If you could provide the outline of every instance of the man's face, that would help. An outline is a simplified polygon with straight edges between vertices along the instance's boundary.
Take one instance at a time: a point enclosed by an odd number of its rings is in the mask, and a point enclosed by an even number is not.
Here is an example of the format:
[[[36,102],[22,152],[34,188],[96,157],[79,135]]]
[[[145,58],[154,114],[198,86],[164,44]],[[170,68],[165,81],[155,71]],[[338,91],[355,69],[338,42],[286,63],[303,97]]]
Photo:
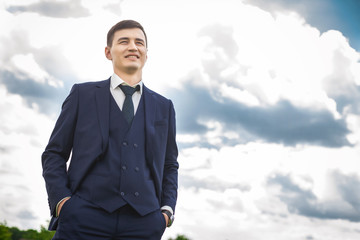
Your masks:
[[[115,32],[113,40],[111,47],[106,47],[105,51],[106,57],[110,60],[112,60],[115,73],[124,73],[131,74],[136,72],[142,69],[145,64],[147,57],[147,51],[145,39],[145,36],[141,29],[137,28],[133,28],[129,29],[123,29]]]

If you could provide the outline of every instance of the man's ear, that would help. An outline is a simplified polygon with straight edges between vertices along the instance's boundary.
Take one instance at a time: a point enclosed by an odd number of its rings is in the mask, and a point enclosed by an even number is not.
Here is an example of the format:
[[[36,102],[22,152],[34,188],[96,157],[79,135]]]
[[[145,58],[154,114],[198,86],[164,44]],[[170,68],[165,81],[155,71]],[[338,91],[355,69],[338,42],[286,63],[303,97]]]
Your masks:
[[[106,46],[105,49],[105,55],[108,60],[112,60],[111,49],[110,47]]]

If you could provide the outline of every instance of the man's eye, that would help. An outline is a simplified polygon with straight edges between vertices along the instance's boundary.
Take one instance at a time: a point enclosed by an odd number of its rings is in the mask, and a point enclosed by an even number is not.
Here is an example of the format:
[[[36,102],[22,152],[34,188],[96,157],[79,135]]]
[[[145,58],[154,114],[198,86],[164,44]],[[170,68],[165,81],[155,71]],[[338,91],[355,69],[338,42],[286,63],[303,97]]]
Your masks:
[[[138,45],[144,45],[144,43],[142,42],[137,42]]]
[[[123,44],[127,44],[127,41],[121,41],[118,43]]]

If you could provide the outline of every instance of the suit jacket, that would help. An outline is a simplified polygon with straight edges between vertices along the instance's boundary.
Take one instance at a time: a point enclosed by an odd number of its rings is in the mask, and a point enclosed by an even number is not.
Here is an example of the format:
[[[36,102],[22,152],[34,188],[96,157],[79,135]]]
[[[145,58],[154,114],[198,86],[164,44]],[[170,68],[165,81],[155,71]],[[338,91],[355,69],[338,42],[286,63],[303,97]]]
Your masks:
[[[62,110],[52,133],[48,144],[42,156],[43,176],[45,180],[51,214],[55,216],[56,205],[63,198],[74,194],[91,168],[105,153],[108,146],[109,130],[110,94],[110,78],[104,81],[75,84],[62,106]],[[143,85],[143,94],[145,106],[145,135],[146,147],[145,151],[147,164],[151,172],[160,206],[166,205],[175,209],[177,194],[178,165],[177,158],[178,152],[175,137],[176,132],[174,107],[171,101],[152,91]],[[71,154],[71,161],[67,170],[66,164]]]

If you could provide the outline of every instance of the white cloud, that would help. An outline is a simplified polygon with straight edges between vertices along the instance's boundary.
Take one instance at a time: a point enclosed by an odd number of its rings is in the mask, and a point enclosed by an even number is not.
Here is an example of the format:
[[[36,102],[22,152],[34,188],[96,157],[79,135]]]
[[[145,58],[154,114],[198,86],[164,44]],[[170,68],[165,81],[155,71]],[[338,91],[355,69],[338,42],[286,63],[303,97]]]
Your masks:
[[[231,239],[235,237],[247,236],[251,239],[258,239],[277,237],[277,239],[304,239],[306,235],[319,236],[329,228],[332,234],[329,239],[336,239],[344,235],[351,236],[357,236],[352,228],[358,225],[344,220],[330,220],[312,219],[290,212],[288,208],[276,195],[271,188],[266,186],[267,179],[277,173],[290,174],[294,183],[306,191],[312,191],[318,199],[321,204],[334,204],[340,212],[346,210],[343,200],[339,196],[338,190],[331,189],[335,180],[330,173],[340,169],[345,174],[357,174],[360,169],[354,167],[358,160],[359,150],[352,148],[335,149],[331,150],[321,147],[284,147],[280,145],[253,142],[233,147],[224,147],[218,150],[202,148],[190,148],[182,150],[180,156],[181,175],[180,179],[183,187],[180,188],[176,230],[184,233],[193,238],[220,239],[227,237]],[[220,190],[211,185],[199,185],[199,180],[210,182],[212,178],[217,184],[238,183],[248,184],[249,188],[244,189],[231,187]],[[185,180],[189,175],[193,177],[193,185]],[[287,226],[292,226],[292,234],[285,230]],[[283,235],[277,235],[280,233],[275,229],[282,230]],[[321,230],[316,230],[316,226],[321,226]]]
[[[120,19],[132,18],[141,22],[147,31],[149,42],[149,57],[144,74],[144,81],[148,86],[165,94],[174,87],[183,91],[190,83],[208,90],[216,101],[232,100],[249,107],[258,106],[269,109],[281,100],[287,100],[295,106],[312,110],[325,109],[338,119],[344,119],[350,131],[346,138],[355,146],[338,148],[329,148],[298,144],[292,147],[258,141],[246,142],[246,129],[236,132],[216,120],[198,119],[198,123],[205,127],[205,132],[193,134],[178,132],[178,142],[185,145],[180,151],[180,183],[178,207],[174,226],[166,231],[164,238],[182,233],[193,239],[265,239],[329,239],[357,239],[359,224],[345,219],[333,220],[306,217],[290,211],[287,204],[279,198],[279,186],[267,186],[270,176],[285,175],[300,189],[311,192],[321,206],[330,206],[334,202],[342,208],[347,202],[339,197],[339,188],[333,188],[333,183],[339,181],[333,173],[338,171],[344,176],[357,176],[360,169],[358,162],[360,141],[359,90],[355,88],[360,85],[359,54],[349,46],[346,38],[339,31],[329,31],[322,34],[315,28],[308,25],[301,16],[294,14],[280,14],[274,15],[238,1],[160,1],[83,1],[84,7],[89,9],[91,16],[78,19],[57,19],[26,13],[14,16],[2,8],[0,14],[0,39],[4,44],[0,45],[1,51],[7,53],[0,58],[3,67],[15,66],[35,81],[43,83],[46,79],[59,76],[71,67],[78,79],[65,79],[71,81],[100,80],[111,75],[111,63],[104,58],[105,37],[107,30]],[[9,225],[37,228],[49,218],[44,183],[41,176],[40,157],[53,127],[53,120],[37,111],[37,106],[26,106],[21,96],[11,94],[0,84],[0,172],[0,199],[3,205],[0,209],[0,221],[6,218]],[[197,147],[199,142],[205,142],[217,148]],[[350,98],[339,108],[340,99],[345,96]],[[114,7],[121,5],[113,11],[108,11],[108,5]],[[53,75],[49,71],[50,65],[55,69]],[[19,0],[15,4],[25,4]],[[229,145],[223,139],[231,141]]]
[[[351,132],[348,136],[349,141],[356,146],[359,146],[360,144],[360,115],[350,114],[347,116],[347,124]]]
[[[215,69],[215,72],[231,72],[230,78],[220,77],[224,84],[239,86],[237,97],[239,102],[246,102],[250,105],[256,105],[260,99],[262,105],[274,104],[280,100],[285,99],[290,101],[296,106],[310,108],[327,109],[337,118],[341,117],[337,111],[335,102],[323,87],[326,80],[332,73],[334,59],[334,54],[338,51],[344,52],[347,62],[345,68],[351,69],[350,74],[345,74],[345,69],[340,76],[346,79],[345,84],[350,84],[354,83],[356,75],[355,69],[358,64],[359,55],[349,46],[346,40],[340,33],[333,31],[320,35],[318,30],[305,24],[304,20],[299,15],[277,15],[274,19],[266,12],[252,10],[252,16],[248,15],[241,16],[235,21],[226,25],[233,29],[233,33],[228,33],[228,38],[233,38],[239,48],[235,62],[228,59],[231,57],[218,50],[225,49],[229,46],[212,42],[219,49],[214,52],[206,44],[203,51],[207,53],[206,59],[221,69]],[[228,91],[222,94],[233,98],[232,87],[228,86]],[[219,76],[213,76],[214,86],[218,84]],[[214,66],[204,71],[211,75],[214,70]],[[237,69],[233,67],[234,64],[238,66],[245,66],[246,70]],[[242,22],[251,22],[251,25],[243,26]],[[339,89],[332,82],[332,87]]]
[[[34,58],[35,57],[31,54],[22,55],[18,54],[19,55],[14,55],[10,60],[9,66],[6,68],[13,68],[12,71],[16,73],[20,71],[20,74],[18,74],[19,79],[25,78],[30,78],[36,82],[40,83],[41,84],[49,84],[50,86],[57,87],[63,87],[63,83],[60,81],[49,75],[45,70],[40,67]]]
[[[0,209],[0,221],[6,220],[10,226],[17,226],[21,228],[38,228],[40,224],[45,225],[49,215],[47,208],[47,200],[44,182],[42,178],[41,161],[41,154],[48,138],[44,137],[50,133],[54,122],[48,117],[35,111],[24,104],[20,96],[9,94],[2,86],[0,89],[0,109],[1,113],[0,120],[1,124],[0,129],[0,145],[1,149],[0,168],[1,173],[0,178],[1,185],[0,190],[0,197],[2,205]]]

